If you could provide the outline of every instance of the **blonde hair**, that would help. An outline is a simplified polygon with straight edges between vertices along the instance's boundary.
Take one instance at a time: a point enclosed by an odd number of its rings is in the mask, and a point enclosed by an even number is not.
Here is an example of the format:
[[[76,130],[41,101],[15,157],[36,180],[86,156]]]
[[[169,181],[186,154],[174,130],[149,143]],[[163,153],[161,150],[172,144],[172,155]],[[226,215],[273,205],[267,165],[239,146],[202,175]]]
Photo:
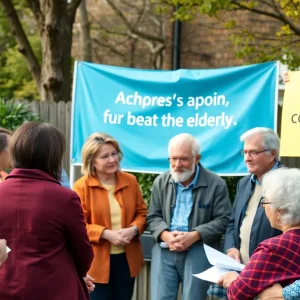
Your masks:
[[[105,133],[94,133],[88,137],[83,146],[82,151],[82,162],[83,164],[81,170],[82,174],[85,175],[91,176],[95,175],[95,172],[93,168],[93,161],[95,156],[98,152],[102,146],[102,145],[109,144],[113,145],[118,153],[119,157],[119,161],[121,161],[123,154],[121,150],[118,142],[111,136]]]

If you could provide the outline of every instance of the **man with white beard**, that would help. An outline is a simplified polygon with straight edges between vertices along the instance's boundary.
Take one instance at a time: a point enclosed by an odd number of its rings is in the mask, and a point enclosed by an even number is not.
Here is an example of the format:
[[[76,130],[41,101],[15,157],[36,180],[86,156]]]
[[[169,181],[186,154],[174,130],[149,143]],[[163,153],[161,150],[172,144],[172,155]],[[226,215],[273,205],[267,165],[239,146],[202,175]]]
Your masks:
[[[211,267],[204,252],[203,243],[216,248],[222,235],[225,231],[230,215],[231,208],[226,183],[216,174],[204,168],[200,163],[200,146],[193,136],[184,132],[172,138],[169,142],[169,153],[170,171],[164,173],[157,177],[153,184],[150,204],[147,216],[148,227],[157,242],[153,248],[152,253],[151,276],[151,300],[176,300],[180,281],[182,285],[182,300],[205,300],[208,287],[210,283],[196,278],[191,275],[203,271]]]

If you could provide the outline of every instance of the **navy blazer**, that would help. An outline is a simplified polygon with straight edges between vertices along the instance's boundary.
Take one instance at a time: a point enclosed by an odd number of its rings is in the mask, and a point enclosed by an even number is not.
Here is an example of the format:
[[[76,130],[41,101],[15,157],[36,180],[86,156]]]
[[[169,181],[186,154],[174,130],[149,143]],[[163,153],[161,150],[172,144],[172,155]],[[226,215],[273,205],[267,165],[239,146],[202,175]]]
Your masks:
[[[236,248],[240,251],[240,229],[244,215],[245,209],[248,202],[253,193],[255,185],[250,179],[252,175],[251,174],[244,177],[238,182],[236,196],[233,204],[232,213],[228,225],[225,236],[224,249],[225,253],[229,248]],[[250,239],[249,248],[249,256],[251,257],[258,244],[266,239],[276,236],[282,233],[282,232],[276,229],[272,228],[268,219],[265,214],[264,208],[260,204],[255,215],[251,229]]]

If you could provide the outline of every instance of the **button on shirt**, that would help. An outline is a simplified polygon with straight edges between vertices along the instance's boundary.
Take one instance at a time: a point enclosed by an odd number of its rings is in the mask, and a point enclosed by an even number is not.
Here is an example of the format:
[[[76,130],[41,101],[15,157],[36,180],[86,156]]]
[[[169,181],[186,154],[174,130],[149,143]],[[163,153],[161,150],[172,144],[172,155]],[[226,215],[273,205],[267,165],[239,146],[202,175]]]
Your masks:
[[[176,193],[176,199],[174,211],[171,220],[171,232],[176,230],[184,232],[189,232],[188,223],[190,214],[192,210],[193,204],[192,191],[197,182],[199,177],[200,169],[198,164],[196,168],[196,173],[194,178],[192,182],[186,187],[179,183],[175,183]]]

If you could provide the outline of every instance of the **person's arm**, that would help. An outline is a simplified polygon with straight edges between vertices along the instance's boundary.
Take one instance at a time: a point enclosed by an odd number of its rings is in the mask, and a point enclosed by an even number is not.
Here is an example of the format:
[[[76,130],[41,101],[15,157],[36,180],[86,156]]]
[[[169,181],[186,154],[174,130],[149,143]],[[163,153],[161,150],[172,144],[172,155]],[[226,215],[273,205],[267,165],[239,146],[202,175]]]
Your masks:
[[[159,177],[157,177],[154,182],[152,188],[151,196],[147,216],[147,224],[150,231],[157,242],[160,242],[160,236],[162,232],[166,231],[170,231],[170,229],[163,217],[163,206],[161,198],[161,192],[159,189]],[[162,187],[165,188],[167,187]]]
[[[231,283],[227,291],[227,295],[229,299],[240,300],[253,300],[261,292],[275,282],[274,278],[280,273],[281,278],[288,275],[293,262],[287,259],[285,255],[280,255],[286,252],[282,252],[279,251],[280,243],[280,237],[275,237],[275,238],[266,240],[260,244],[241,273],[238,278]],[[283,257],[278,264],[278,256]]]
[[[229,256],[240,262],[240,252],[237,246],[235,236],[235,227],[236,207],[239,195],[239,183],[241,182],[238,182],[236,190],[236,196],[234,200],[231,214],[226,231],[225,235],[224,248],[225,253]]]
[[[294,298],[284,298],[283,295],[283,290],[281,285],[277,283],[267,288],[260,293],[257,298],[260,300],[271,300],[269,299],[276,300],[287,300],[287,299],[291,300]],[[300,298],[298,297],[299,298],[295,298],[295,300]]]
[[[79,197],[73,192],[67,203],[67,207],[65,208],[66,220],[65,229],[66,227],[66,243],[69,251],[73,259],[77,272],[80,277],[85,277],[89,269],[93,259],[93,251],[88,238],[84,216],[80,202]]]
[[[220,238],[224,233],[228,223],[229,217],[230,219],[231,206],[230,202],[226,183],[222,180],[218,185],[214,194],[212,213],[211,221],[200,225],[193,228],[193,231],[197,231],[200,237],[203,241],[203,243],[208,243],[212,242],[216,240],[216,238]]]
[[[284,288],[279,284],[277,283],[268,288],[264,290],[258,295],[258,299],[261,300],[271,300],[269,299],[276,300],[299,300],[300,298],[300,280],[298,280],[293,283],[289,285]]]
[[[6,240],[2,239],[0,241],[0,266],[1,266],[3,262],[7,259],[7,251]]]
[[[284,82],[286,83],[290,81],[289,74],[288,72],[285,72],[283,78]]]
[[[85,196],[85,188],[82,183],[83,182],[75,182],[73,188],[74,191],[76,192],[80,199],[82,208],[84,215],[86,226],[87,231],[90,242],[95,243],[101,243],[100,239],[104,230],[106,229],[106,227],[96,224],[91,224],[90,221],[87,208]]]
[[[126,238],[130,241],[134,238],[139,238],[140,235],[144,232],[146,225],[146,217],[147,209],[138,183],[135,177],[132,182],[133,188],[133,192],[132,196],[135,203],[135,216],[133,220],[131,222],[128,228],[122,228],[118,230],[117,231],[117,232],[122,234],[122,236]]]

